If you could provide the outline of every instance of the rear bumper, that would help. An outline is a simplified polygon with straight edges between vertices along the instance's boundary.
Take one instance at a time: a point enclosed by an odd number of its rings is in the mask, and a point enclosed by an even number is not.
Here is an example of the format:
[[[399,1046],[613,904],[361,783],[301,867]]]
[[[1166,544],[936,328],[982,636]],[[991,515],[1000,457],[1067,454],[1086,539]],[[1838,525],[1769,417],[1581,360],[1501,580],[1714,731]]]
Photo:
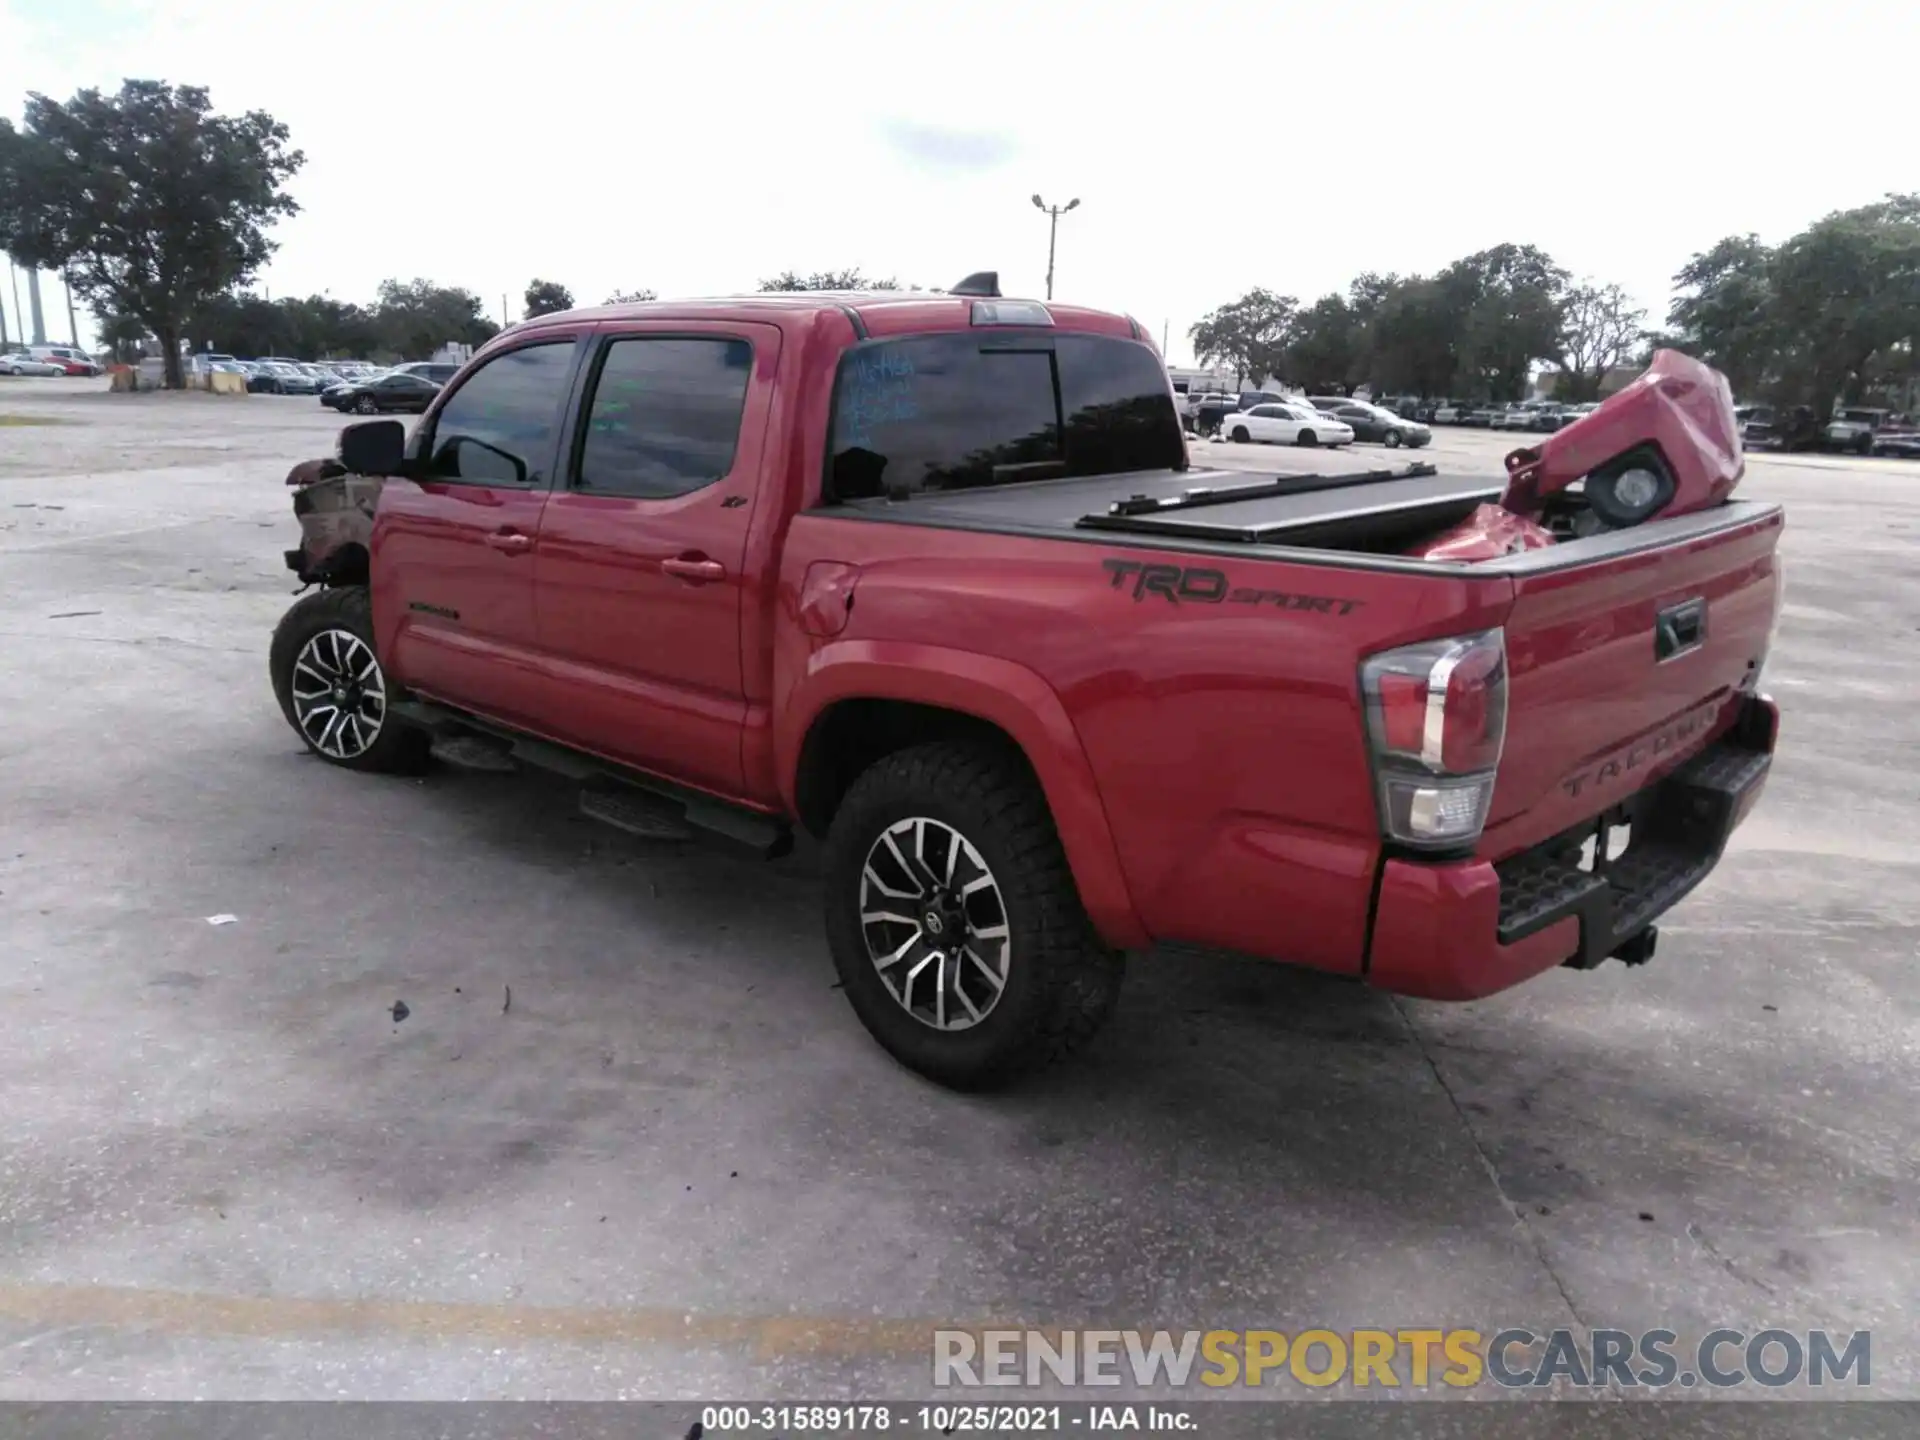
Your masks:
[[[1779,715],[1771,699],[1748,697],[1734,725],[1715,744],[1617,809],[1575,831],[1500,862],[1470,861],[1440,865],[1390,859],[1384,865],[1375,911],[1366,979],[1377,987],[1422,998],[1462,1000],[1493,994],[1558,965],[1589,969],[1610,957],[1644,958],[1654,922],[1712,872],[1730,836],[1759,798],[1770,769]],[[1591,873],[1573,863],[1587,833],[1610,824],[1632,825],[1632,842],[1619,856]]]

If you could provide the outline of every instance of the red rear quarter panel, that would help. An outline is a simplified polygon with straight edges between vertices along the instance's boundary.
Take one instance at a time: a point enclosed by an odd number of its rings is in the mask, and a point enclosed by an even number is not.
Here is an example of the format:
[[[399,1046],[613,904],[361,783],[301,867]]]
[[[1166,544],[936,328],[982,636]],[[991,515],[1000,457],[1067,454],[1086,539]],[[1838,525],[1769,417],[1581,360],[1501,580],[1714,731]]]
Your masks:
[[[1188,554],[947,530],[810,513],[794,519],[782,565],[774,676],[778,774],[790,777],[810,719],[843,694],[880,695],[966,710],[1008,728],[1036,765],[1095,921],[1113,944],[1173,941],[1272,955],[1276,933],[1291,937],[1286,960],[1332,970],[1360,970],[1379,837],[1355,678],[1362,654],[1413,639],[1498,624],[1511,598],[1511,582]],[[800,593],[809,567],[823,561],[859,567],[850,616],[837,636],[809,635],[799,622]],[[1108,560],[1218,573],[1186,588],[1222,598],[1175,601],[1106,566]]]

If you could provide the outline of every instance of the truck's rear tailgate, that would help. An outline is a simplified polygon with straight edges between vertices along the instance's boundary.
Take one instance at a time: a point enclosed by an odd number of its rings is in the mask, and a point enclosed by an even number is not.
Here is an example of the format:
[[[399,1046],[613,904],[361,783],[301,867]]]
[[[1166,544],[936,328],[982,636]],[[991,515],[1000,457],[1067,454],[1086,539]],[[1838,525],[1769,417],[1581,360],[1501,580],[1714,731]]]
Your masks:
[[[1776,550],[1784,517],[1777,507],[1736,502],[1707,513],[1645,526],[1646,548],[1581,562],[1582,540],[1539,551],[1511,563],[1516,597],[1506,623],[1509,676],[1509,717],[1491,815],[1478,852],[1495,861],[1541,842],[1607,810],[1705,746],[1731,714],[1732,700],[1764,657],[1780,599]]]

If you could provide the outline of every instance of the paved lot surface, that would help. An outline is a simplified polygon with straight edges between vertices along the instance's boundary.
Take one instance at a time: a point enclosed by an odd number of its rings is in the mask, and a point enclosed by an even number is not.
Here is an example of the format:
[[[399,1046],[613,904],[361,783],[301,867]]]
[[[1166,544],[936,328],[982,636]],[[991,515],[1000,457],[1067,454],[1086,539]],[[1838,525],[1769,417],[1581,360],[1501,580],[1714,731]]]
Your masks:
[[[832,985],[808,855],[768,868],[637,844],[573,818],[563,797],[530,781],[437,774],[420,783],[343,775],[305,757],[267,691],[265,642],[289,596],[287,466],[325,447],[338,421],[308,399],[102,396],[96,384],[0,381],[0,1360],[0,1397],[396,1397],[923,1393],[931,1321],[1239,1327],[1475,1325],[1872,1329],[1875,1391],[1919,1397],[1920,1206],[1915,1203],[1920,646],[1920,465],[1755,459],[1745,493],[1788,502],[1788,604],[1768,683],[1787,707],[1785,741],[1768,797],[1719,874],[1672,916],[1653,966],[1551,974],[1513,994],[1460,1008],[1404,1002],[1275,967],[1168,956],[1138,962],[1117,1020],[1085,1058],[1008,1097],[963,1099],[916,1081],[871,1045]],[[1498,437],[1441,431],[1435,457],[1495,467]],[[1221,463],[1290,466],[1300,457],[1212,446]]]

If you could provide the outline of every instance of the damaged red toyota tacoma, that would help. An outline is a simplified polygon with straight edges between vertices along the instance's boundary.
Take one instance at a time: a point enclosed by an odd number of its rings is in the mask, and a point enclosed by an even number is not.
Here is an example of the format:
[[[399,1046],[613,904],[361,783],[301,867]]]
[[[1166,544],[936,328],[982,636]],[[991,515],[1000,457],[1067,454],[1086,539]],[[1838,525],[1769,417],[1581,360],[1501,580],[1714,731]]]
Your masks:
[[[994,1084],[1073,1047],[1113,1008],[1125,953],[1170,941],[1311,966],[1409,996],[1481,998],[1553,967],[1649,960],[1660,915],[1707,876],[1767,779],[1778,713],[1758,687],[1780,604],[1780,508],[1730,497],[1744,466],[1727,382],[1672,351],[1587,418],[1509,457],[1505,475],[1446,474],[1430,463],[1354,473],[1259,476],[1193,467],[1161,355],[1127,316],[1005,298],[989,273],[942,294],[774,295],[571,311],[518,325],[477,354],[408,434],[393,420],[348,426],[335,458],[304,463],[289,478],[304,535],[287,562],[309,586],[273,636],[270,676],[284,714],[315,754],[348,769],[543,768],[575,782],[584,813],[646,837],[716,839],[772,857],[802,829],[823,843],[826,938],[850,1003],[876,1039],[905,1065],[955,1087]]]

